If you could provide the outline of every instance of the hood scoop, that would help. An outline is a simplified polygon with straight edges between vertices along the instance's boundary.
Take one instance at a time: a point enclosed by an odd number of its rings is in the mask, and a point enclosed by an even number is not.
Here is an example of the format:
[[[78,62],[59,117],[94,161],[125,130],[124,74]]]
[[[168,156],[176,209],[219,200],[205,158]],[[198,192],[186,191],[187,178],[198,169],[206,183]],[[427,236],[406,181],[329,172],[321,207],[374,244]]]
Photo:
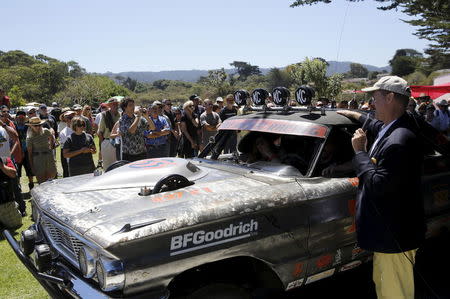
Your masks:
[[[64,193],[70,193],[92,191],[96,191],[125,188],[135,188],[146,187],[153,189],[161,179],[173,175],[177,175],[182,176],[192,183],[208,174],[206,170],[198,167],[191,162],[187,160],[179,158],[158,158],[156,159],[149,159],[141,160],[127,164],[107,172],[99,176],[93,176],[90,181]]]

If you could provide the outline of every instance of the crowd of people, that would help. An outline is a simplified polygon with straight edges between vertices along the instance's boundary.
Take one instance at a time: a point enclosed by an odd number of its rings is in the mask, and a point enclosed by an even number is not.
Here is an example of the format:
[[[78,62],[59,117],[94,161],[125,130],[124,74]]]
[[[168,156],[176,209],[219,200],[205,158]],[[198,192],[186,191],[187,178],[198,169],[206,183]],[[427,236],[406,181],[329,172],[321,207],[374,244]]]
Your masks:
[[[9,99],[2,90],[0,101],[1,105],[0,124],[0,156],[2,160],[0,175],[2,183],[0,205],[12,208],[11,201],[16,203],[18,213],[8,212],[8,220],[4,220],[3,206],[0,210],[0,223],[8,227],[12,227],[21,221],[10,218],[26,215],[25,206],[19,181],[24,168],[28,181],[30,191],[34,186],[34,176],[39,183],[58,177],[55,157],[56,147],[61,146],[60,158],[63,177],[92,173],[98,166],[106,170],[117,161],[124,160],[131,162],[146,158],[173,157],[191,158],[199,154],[216,134],[222,122],[229,118],[243,113],[243,108],[236,105],[232,94],[216,98],[215,102],[209,99],[202,100],[199,96],[194,94],[182,105],[175,107],[170,100],[154,101],[149,107],[137,106],[132,98],[126,98],[120,101],[114,96],[98,106],[95,118],[92,106],[75,104],[71,107],[61,108],[55,101],[49,110],[45,104],[26,110],[17,110],[14,118],[9,114],[10,104]],[[450,126],[450,115],[447,101],[443,100],[435,104],[411,98],[407,108],[412,113],[426,121],[439,131],[448,134]],[[313,104],[318,107],[355,110],[375,111],[373,100],[359,103],[355,100],[337,102],[326,99],[320,99]],[[229,134],[223,153],[231,153],[237,149],[237,133]],[[99,147],[97,150],[94,140],[96,134],[99,139]],[[267,107],[275,106],[269,95]],[[98,151],[98,162],[96,165],[93,156]],[[289,105],[297,105],[296,101],[290,101]]]

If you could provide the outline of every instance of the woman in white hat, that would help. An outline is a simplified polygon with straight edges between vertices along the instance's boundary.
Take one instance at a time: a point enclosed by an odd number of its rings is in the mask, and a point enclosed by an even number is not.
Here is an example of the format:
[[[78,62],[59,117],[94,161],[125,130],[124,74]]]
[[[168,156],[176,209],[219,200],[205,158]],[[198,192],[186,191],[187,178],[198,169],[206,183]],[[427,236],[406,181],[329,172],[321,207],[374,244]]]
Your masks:
[[[27,124],[30,128],[27,133],[26,141],[30,164],[34,174],[35,174],[39,183],[55,178],[57,171],[55,162],[52,151],[55,140],[54,136],[49,129],[41,127],[46,122],[38,117],[31,117]]]

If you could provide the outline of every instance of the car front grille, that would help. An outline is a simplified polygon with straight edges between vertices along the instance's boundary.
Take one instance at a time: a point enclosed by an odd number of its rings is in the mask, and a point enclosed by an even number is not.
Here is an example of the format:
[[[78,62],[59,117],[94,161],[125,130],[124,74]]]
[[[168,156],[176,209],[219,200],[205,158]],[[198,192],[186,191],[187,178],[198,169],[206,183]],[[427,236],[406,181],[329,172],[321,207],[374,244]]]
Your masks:
[[[81,248],[84,244],[72,234],[67,231],[63,226],[50,219],[46,217],[42,217],[40,222],[43,229],[46,235],[50,240],[50,241],[57,251],[67,257],[71,262],[74,266],[78,267],[78,255]]]

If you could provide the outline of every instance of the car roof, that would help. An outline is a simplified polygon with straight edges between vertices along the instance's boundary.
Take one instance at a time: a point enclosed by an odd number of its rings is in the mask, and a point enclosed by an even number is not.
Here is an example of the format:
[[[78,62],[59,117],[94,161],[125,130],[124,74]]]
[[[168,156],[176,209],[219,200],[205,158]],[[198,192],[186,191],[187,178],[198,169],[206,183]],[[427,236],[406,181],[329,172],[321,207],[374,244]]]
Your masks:
[[[232,119],[275,119],[293,121],[302,121],[314,123],[328,126],[343,125],[350,125],[356,123],[346,117],[336,113],[336,110],[325,110],[323,115],[321,115],[321,111],[313,111],[311,112],[303,110],[301,111],[290,111],[286,113],[279,111],[273,111],[259,112],[236,116]]]
[[[322,111],[312,111],[314,112],[296,110],[298,111],[264,111],[232,117],[224,121],[218,130],[258,131],[262,132],[287,135],[306,136],[321,138],[326,138],[332,126],[337,126],[354,125],[354,122],[344,116],[337,114],[335,110]]]

